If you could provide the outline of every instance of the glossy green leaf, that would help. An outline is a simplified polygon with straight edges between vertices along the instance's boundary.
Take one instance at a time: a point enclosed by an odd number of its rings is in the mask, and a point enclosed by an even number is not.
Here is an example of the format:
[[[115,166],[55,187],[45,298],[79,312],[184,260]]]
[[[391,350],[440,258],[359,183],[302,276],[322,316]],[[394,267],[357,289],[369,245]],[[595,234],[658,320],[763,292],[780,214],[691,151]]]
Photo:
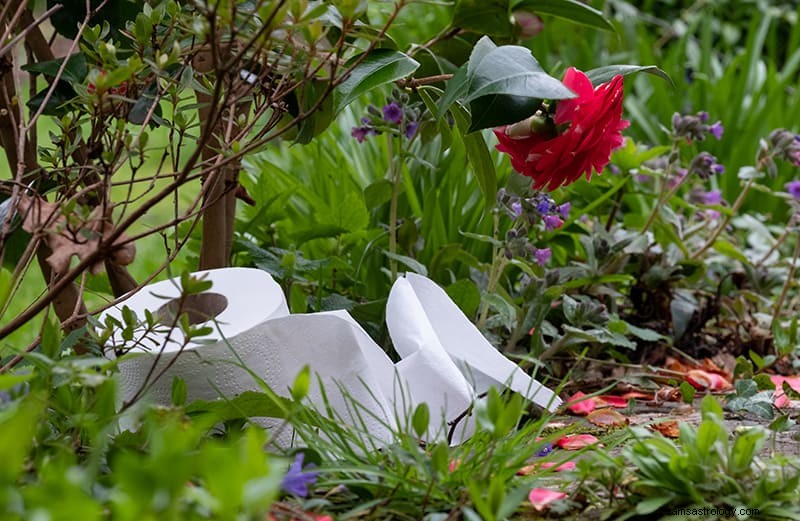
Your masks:
[[[525,0],[514,3],[513,10],[522,10],[531,11],[537,14],[549,15],[567,20],[571,22],[587,26],[606,31],[614,31],[614,26],[604,17],[602,12],[584,3],[577,0]]]
[[[528,49],[520,46],[506,45],[498,47],[487,37],[483,37],[476,45],[468,63],[466,81],[468,86],[463,101],[469,104],[471,115],[470,132],[477,130],[516,122],[532,115],[539,108],[542,99],[561,99],[572,98],[576,95],[558,80],[545,72]]]
[[[619,65],[610,65],[589,70],[584,72],[591,81],[594,86],[610,81],[616,75],[626,76],[638,72],[643,72],[651,74],[661,78],[668,82],[674,88],[674,83],[668,74],[661,69],[655,66]]]
[[[355,67],[346,80],[335,89],[333,100],[334,113],[337,113],[360,96],[375,88],[398,80],[406,77],[415,71],[419,66],[419,62],[401,52],[388,49],[376,49]],[[354,63],[360,56],[352,59],[349,64]]]

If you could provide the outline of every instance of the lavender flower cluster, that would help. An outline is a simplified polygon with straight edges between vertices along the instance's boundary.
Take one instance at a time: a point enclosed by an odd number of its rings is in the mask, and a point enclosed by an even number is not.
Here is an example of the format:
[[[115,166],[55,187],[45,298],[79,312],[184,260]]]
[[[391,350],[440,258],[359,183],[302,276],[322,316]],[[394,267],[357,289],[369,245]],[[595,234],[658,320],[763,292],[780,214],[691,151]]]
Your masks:
[[[408,94],[396,90],[387,103],[380,109],[372,104],[367,108],[368,116],[361,118],[361,125],[352,128],[351,135],[360,143],[364,142],[367,137],[384,133],[400,133],[410,140],[415,136],[420,126],[421,112],[420,102],[411,103]]]
[[[707,134],[711,134],[719,141],[723,136],[724,128],[720,120],[712,124],[708,125],[709,116],[708,112],[703,111],[693,115],[682,115],[678,113],[674,114],[672,119],[673,133],[676,137],[680,137],[690,141],[703,141]]]
[[[506,235],[504,252],[507,258],[511,258],[515,255],[531,255],[536,263],[543,266],[550,260],[552,253],[551,248],[538,248],[530,244],[527,235],[527,228],[541,222],[545,230],[550,231],[561,227],[569,215],[571,204],[567,202],[559,205],[546,193],[538,192],[529,197],[523,197],[508,193],[503,189],[499,189],[497,196],[498,208],[517,222],[522,224],[522,228],[515,227],[509,230]]]

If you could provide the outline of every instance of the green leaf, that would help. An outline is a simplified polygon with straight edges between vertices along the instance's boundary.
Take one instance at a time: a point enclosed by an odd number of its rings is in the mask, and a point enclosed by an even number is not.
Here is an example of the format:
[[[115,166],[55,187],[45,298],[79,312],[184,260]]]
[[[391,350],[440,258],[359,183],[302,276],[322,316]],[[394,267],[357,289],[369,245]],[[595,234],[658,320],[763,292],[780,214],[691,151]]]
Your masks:
[[[614,27],[603,15],[600,11],[584,3],[577,0],[523,0],[514,4],[513,10],[528,10],[536,13],[554,16],[575,23],[606,31],[615,31]]]
[[[480,133],[470,131],[467,127],[469,123],[469,116],[460,105],[456,104],[451,110],[462,138],[467,156],[484,197],[486,208],[492,208],[496,199],[497,187],[497,181],[495,167],[484,138]]]
[[[319,105],[314,112],[300,122],[298,132],[295,138],[295,143],[306,144],[310,143],[313,138],[321,133],[329,127],[334,118],[334,103],[332,97],[327,94],[327,81],[318,81],[306,81],[302,90],[302,94],[299,98],[298,102],[302,112],[305,113],[311,110],[314,106],[318,104],[321,97],[326,96]]]
[[[474,316],[480,304],[480,293],[477,287],[473,281],[466,279],[461,279],[447,286],[446,291],[448,295],[464,313],[468,317]]]
[[[176,406],[180,406],[184,405],[187,399],[188,392],[187,387],[185,380],[177,376],[172,379],[171,400],[172,404]]]
[[[589,70],[585,73],[595,87],[600,84],[610,81],[614,76],[619,75],[626,76],[633,73],[642,72],[648,73],[659,77],[668,82],[674,88],[674,83],[668,74],[661,69],[655,66],[619,65],[610,65]]]
[[[576,95],[558,80],[545,72],[527,48],[513,45],[496,46],[488,37],[483,37],[476,45],[468,63],[466,79],[468,86],[463,102],[469,104],[472,117],[469,132],[477,130],[520,121],[532,115],[539,108],[542,99],[563,99],[572,98]]]
[[[82,53],[75,53],[68,57],[63,57],[52,60],[31,63],[21,66],[22,70],[32,73],[41,74],[51,79],[55,78],[62,63],[67,59],[67,63],[62,72],[61,79],[73,84],[78,83],[83,83],[88,73],[88,68],[85,55]]]
[[[185,410],[186,414],[190,416],[211,415],[218,422],[255,417],[269,417],[282,418],[286,416],[286,412],[290,407],[290,402],[283,398],[270,396],[269,394],[251,391],[247,391],[229,400],[205,401],[195,401],[188,405]]]
[[[506,36],[512,33],[512,26],[509,14],[509,0],[457,0],[453,12],[452,26],[482,34],[501,36]]]
[[[13,410],[6,408],[3,415],[0,419],[0,466],[0,485],[4,490],[6,486],[12,486],[22,469],[22,465],[28,457],[29,449],[34,440],[37,424],[47,402],[46,397],[39,393],[27,395]]]
[[[407,256],[389,252],[389,251],[382,252],[388,257],[401,263],[416,273],[425,276],[428,274],[426,267],[421,263],[415,259]]]
[[[725,240],[721,239],[717,239],[712,246],[714,250],[728,257],[739,261],[747,265],[750,262],[746,256],[742,253],[740,248]]]
[[[360,96],[373,89],[382,85],[393,82],[406,77],[415,71],[419,67],[420,63],[401,52],[388,49],[375,49],[362,62],[357,65],[344,82],[335,89],[333,99],[334,114],[339,112],[346,106]],[[363,55],[359,55],[348,62],[348,67]]]
[[[305,364],[298,374],[294,381],[290,391],[292,398],[298,402],[307,396],[310,386],[310,366]]]
[[[691,404],[693,401],[696,393],[696,389],[692,385],[685,381],[682,381],[680,385],[679,389],[684,403]]]
[[[427,404],[423,402],[418,405],[415,409],[412,416],[412,426],[418,437],[422,437],[428,430],[430,418],[430,413]]]

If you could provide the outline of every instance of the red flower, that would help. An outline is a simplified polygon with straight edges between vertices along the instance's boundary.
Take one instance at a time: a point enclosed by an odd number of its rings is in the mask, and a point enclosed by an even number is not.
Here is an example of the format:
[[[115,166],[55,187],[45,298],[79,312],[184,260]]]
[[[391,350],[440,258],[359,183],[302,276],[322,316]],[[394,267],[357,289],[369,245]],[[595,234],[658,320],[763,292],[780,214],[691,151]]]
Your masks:
[[[544,128],[531,128],[534,123],[543,123],[539,117],[511,125],[495,128],[494,131],[499,140],[498,150],[509,154],[514,169],[533,179],[533,188],[551,190],[577,181],[584,173],[589,180],[593,167],[599,174],[609,162],[611,151],[623,144],[622,130],[629,126],[629,121],[622,120],[623,78],[619,74],[609,82],[594,88],[585,74],[572,67],[565,73],[563,83],[579,96],[559,101],[551,124]]]

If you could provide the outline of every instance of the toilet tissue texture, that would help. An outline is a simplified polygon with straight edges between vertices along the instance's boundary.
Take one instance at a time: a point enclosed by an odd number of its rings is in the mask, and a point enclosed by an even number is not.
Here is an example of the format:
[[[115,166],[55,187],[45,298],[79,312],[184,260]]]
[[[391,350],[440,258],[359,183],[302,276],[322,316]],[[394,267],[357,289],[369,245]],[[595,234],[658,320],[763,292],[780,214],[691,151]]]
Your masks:
[[[406,418],[416,405],[426,402],[431,412],[432,426],[458,421],[476,398],[491,386],[507,386],[541,406],[553,410],[562,403],[551,391],[529,377],[491,345],[436,283],[413,273],[396,281],[387,300],[387,327],[401,361],[395,364],[346,311],[290,315],[281,287],[265,271],[248,268],[225,268],[192,274],[213,283],[209,292],[224,296],[228,305],[207,324],[212,326],[213,333],[187,342],[179,329],[146,332],[142,328],[134,334],[135,348],[119,362],[121,395],[126,402],[145,391],[147,399],[160,404],[170,404],[173,377],[181,377],[186,383],[188,400],[211,400],[260,389],[255,374],[280,395],[288,396],[291,385],[304,366],[309,365],[313,376],[307,399],[321,408],[323,391],[337,419],[359,427],[381,442],[390,442],[398,418]],[[178,278],[149,285],[103,314],[120,319],[125,305],[142,318],[146,309],[154,312],[181,295]],[[475,424],[462,420],[454,431],[452,441],[461,442],[471,434]],[[448,433],[432,427],[427,439],[439,438]],[[122,345],[121,332],[116,332],[112,343]]]

